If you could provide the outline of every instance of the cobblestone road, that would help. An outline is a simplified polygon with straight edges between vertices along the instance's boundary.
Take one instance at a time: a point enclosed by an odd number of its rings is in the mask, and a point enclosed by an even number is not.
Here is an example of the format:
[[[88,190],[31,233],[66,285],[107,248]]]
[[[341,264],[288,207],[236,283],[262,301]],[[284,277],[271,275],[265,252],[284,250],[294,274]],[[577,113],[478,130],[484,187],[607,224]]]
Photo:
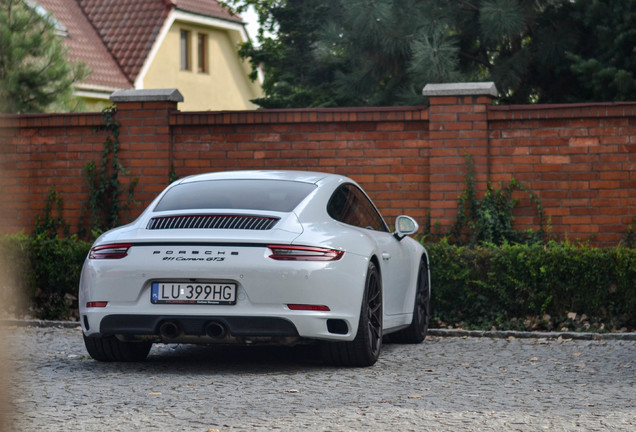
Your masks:
[[[95,362],[86,356],[79,329],[17,327],[8,329],[8,355],[15,360],[8,381],[15,431],[238,431],[304,430],[319,431],[584,431],[636,431],[636,341],[460,338],[431,337],[418,346],[386,345],[378,363],[372,368],[350,369],[327,367],[313,361],[310,349],[257,348],[229,349],[188,346],[154,346],[147,362],[138,364],[109,364]]]

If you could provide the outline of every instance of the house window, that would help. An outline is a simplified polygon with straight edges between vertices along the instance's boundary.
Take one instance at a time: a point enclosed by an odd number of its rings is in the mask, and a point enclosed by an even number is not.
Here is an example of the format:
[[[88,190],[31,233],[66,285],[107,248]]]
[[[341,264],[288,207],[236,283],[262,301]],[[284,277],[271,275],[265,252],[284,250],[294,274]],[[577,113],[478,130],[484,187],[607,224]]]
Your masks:
[[[206,34],[198,33],[197,38],[198,65],[198,72],[203,73],[208,73],[208,49],[207,36]]]
[[[191,70],[191,65],[190,32],[185,30],[181,30],[180,35],[180,66],[181,70]]]

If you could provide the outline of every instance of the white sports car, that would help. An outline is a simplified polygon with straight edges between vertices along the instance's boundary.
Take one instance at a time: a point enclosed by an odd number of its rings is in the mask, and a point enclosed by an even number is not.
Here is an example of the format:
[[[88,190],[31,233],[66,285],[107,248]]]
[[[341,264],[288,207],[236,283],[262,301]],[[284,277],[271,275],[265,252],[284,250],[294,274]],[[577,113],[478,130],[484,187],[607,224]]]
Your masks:
[[[344,176],[313,172],[279,171],[236,171],[191,176],[170,184],[133,223],[106,232],[96,240],[84,264],[79,289],[80,313],[85,345],[90,356],[99,361],[139,361],[146,358],[153,342],[206,344],[219,343],[260,343],[291,344],[316,340],[327,364],[368,367],[377,361],[385,335],[400,343],[418,343],[425,339],[429,318],[430,280],[428,255],[421,244],[407,236],[416,232],[419,225],[409,216],[398,216],[393,234],[371,201],[355,182]]]

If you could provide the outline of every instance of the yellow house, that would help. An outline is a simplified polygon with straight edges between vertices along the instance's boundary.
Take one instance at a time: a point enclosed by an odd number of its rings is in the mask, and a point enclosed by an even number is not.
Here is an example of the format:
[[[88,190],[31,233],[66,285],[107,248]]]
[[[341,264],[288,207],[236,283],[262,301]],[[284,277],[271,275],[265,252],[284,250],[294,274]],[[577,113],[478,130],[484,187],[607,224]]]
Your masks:
[[[70,61],[84,61],[91,70],[91,76],[75,86],[75,93],[83,102],[86,110],[98,110],[110,105],[109,96],[116,90],[129,89],[177,88],[185,98],[178,108],[183,111],[222,110],[244,110],[257,108],[251,100],[262,96],[261,80],[254,82],[249,79],[251,68],[249,64],[238,57],[239,43],[247,41],[248,36],[241,18],[230,13],[214,0],[36,0],[60,25],[61,35],[68,46]]]

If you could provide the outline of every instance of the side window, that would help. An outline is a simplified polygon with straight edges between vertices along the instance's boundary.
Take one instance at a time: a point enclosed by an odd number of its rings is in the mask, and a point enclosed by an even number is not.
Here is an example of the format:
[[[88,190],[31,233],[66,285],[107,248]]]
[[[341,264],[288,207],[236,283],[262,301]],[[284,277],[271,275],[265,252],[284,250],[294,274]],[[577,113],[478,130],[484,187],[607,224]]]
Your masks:
[[[208,62],[208,43],[207,34],[199,33],[197,35],[197,51],[198,55],[197,60],[197,71],[200,73],[209,73]]]
[[[388,230],[382,218],[373,205],[362,191],[352,184],[346,184],[339,187],[332,196],[327,206],[327,211],[330,216],[336,220],[347,224],[367,229],[387,232]]]
[[[186,71],[191,69],[191,55],[190,36],[190,32],[185,30],[180,30],[180,69]]]

